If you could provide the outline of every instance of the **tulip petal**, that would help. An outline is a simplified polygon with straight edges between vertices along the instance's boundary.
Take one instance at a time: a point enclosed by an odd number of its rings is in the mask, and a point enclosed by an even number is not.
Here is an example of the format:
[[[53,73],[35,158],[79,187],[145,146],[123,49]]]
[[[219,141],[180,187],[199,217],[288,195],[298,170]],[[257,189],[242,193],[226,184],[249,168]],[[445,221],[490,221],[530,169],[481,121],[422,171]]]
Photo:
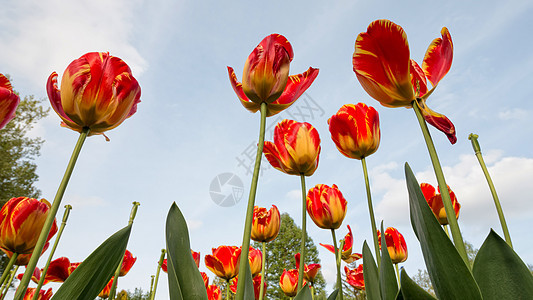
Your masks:
[[[425,120],[430,124],[439,130],[446,134],[451,144],[455,144],[457,140],[455,128],[453,124],[447,117],[432,110],[426,105],[424,100],[420,99],[419,101],[416,101],[416,104],[420,109]]]
[[[358,35],[355,45],[355,51],[353,55],[353,69],[362,86],[369,95],[387,107],[398,107],[409,106],[411,102],[414,98],[413,89],[410,78],[410,53],[406,35],[403,29],[398,25],[388,20],[376,20],[369,25],[367,31]]]
[[[244,93],[243,89],[242,88],[242,84],[238,81],[233,68],[228,66],[227,66],[229,78],[230,78],[230,82],[242,105],[248,110],[253,113],[257,112],[260,108],[260,104],[255,103],[250,100]]]
[[[15,117],[15,112],[20,102],[19,96],[13,91],[12,86],[10,82],[7,77],[0,73],[0,130]]]
[[[421,67],[415,61],[411,59],[411,81],[413,88],[414,88],[416,97],[421,97],[427,93],[427,83],[425,74]]]
[[[423,61],[422,68],[428,79],[434,87],[447,73],[450,70],[453,58],[453,44],[450,33],[446,27],[443,27],[441,31],[442,38],[437,38],[432,41],[427,50]]]

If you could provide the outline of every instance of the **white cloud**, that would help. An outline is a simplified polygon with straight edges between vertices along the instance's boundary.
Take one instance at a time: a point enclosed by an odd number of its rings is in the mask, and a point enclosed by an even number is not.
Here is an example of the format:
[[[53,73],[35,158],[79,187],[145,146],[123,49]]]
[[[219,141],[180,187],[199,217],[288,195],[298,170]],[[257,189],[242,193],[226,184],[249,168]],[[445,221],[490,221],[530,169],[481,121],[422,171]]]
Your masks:
[[[498,113],[498,117],[502,120],[526,120],[529,116],[530,115],[529,111],[523,109],[515,108],[514,109],[510,109],[502,111]]]

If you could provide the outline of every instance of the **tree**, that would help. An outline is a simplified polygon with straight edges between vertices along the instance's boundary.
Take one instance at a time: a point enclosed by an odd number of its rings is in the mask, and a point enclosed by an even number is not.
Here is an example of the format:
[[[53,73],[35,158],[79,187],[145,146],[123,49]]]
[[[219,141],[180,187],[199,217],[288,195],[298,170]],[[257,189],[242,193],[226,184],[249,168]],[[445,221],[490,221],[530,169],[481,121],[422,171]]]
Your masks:
[[[150,299],[150,292],[143,292],[142,288],[135,288],[135,289],[132,293],[129,289],[127,292],[127,299],[130,300],[146,300]]]
[[[266,244],[267,259],[265,268],[267,274],[266,279],[268,292],[265,299],[290,299],[283,292],[279,286],[279,281],[284,269],[295,269],[295,254],[300,252],[300,241],[302,229],[297,226],[292,218],[286,213],[281,214],[281,223],[279,235],[276,239]],[[307,235],[306,240],[306,249],[305,264],[320,263],[318,256],[318,251],[316,246],[311,238]],[[315,287],[315,293],[318,295],[322,294],[325,295],[325,281],[320,271],[316,278]],[[253,248],[262,249],[261,243],[253,242]]]

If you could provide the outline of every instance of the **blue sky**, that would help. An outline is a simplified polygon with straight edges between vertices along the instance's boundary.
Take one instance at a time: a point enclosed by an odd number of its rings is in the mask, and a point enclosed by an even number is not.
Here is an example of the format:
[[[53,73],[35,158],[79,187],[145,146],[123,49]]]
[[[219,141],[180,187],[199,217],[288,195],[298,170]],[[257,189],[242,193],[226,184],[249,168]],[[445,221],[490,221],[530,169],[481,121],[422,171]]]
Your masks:
[[[423,259],[410,225],[403,167],[408,161],[420,182],[436,183],[422,136],[412,109],[386,109],[366,94],[354,76],[351,61],[356,37],[375,19],[387,18],[402,26],[407,33],[412,57],[420,63],[429,43],[440,34],[442,26],[448,27],[454,43],[454,60],[451,69],[427,102],[431,108],[446,115],[456,126],[458,141],[453,147],[442,133],[431,130],[448,182],[462,206],[459,222],[465,239],[478,248],[492,227],[502,235],[490,193],[467,137],[472,132],[479,134],[482,150],[499,194],[516,250],[527,263],[533,263],[529,228],[533,213],[529,189],[533,175],[533,105],[530,100],[533,71],[533,44],[528,35],[533,7],[531,1],[487,1],[480,5],[475,1],[300,1],[240,2],[105,0],[65,1],[12,1],[0,11],[0,72],[11,75],[13,86],[22,94],[46,98],[45,84],[49,74],[56,70],[61,75],[70,62],[87,52],[106,51],[125,60],[142,87],[141,102],[135,115],[107,134],[112,141],[96,136],[87,139],[63,201],[74,206],[56,256],[67,256],[73,261],[81,261],[109,235],[126,225],[132,201],[141,202],[128,248],[138,259],[130,273],[119,281],[119,289],[148,288],[164,243],[164,225],[169,206],[175,201],[187,219],[193,249],[205,256],[214,246],[240,245],[250,177],[236,158],[243,159],[248,147],[257,141],[260,114],[251,114],[241,106],[229,83],[226,66],[232,66],[240,80],[245,59],[262,38],[272,33],[281,33],[292,43],[294,54],[290,75],[301,73],[311,66],[321,71],[304,98],[278,117],[307,121],[316,127],[322,139],[322,151],[318,171],[306,180],[308,188],[320,183],[338,185],[348,201],[348,214],[338,236],[343,236],[349,223],[355,234],[355,250],[371,237],[361,165],[340,155],[330,138],[326,120],[344,104],[363,102],[376,108],[380,115],[382,139],[379,150],[367,159],[377,219],[399,229],[408,240],[409,258],[404,265],[410,275],[423,267]],[[46,140],[38,161],[39,187],[46,199],[53,199],[78,134],[58,126],[61,120],[53,112],[30,133]],[[260,178],[256,204],[263,206],[275,205],[301,223],[299,179],[268,167]],[[233,207],[220,207],[210,199],[209,186],[217,175],[226,172],[236,174],[245,184],[244,198]],[[329,288],[333,284],[335,268],[332,255],[324,249],[318,249]],[[308,230],[315,243],[331,243],[330,233],[317,227],[308,219]],[[156,299],[168,299],[166,279],[162,276]],[[267,126],[274,126],[279,119],[275,116],[267,120]],[[214,277],[202,263],[201,269]]]

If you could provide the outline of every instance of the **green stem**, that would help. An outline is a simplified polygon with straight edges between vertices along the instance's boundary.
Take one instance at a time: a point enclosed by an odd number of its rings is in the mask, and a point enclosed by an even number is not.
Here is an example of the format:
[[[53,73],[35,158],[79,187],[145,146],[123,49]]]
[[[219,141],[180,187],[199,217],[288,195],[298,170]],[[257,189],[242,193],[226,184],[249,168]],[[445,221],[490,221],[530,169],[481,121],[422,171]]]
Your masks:
[[[265,273],[266,260],[267,256],[266,247],[266,243],[264,240],[262,243],[262,259],[261,278],[260,289],[259,300],[261,300],[263,299],[264,291],[264,282],[266,274]]]
[[[39,238],[36,244],[32,255],[26,267],[26,270],[20,282],[16,293],[14,297],[15,300],[23,300],[28,285],[46,242],[47,238],[58,211],[62,199],[71,176],[78,157],[84,142],[89,133],[90,129],[86,126],[81,132],[70,159],[65,172],[63,178],[57,191],[53,202],[51,206],[46,220],[41,231]]]
[[[501,225],[507,244],[513,249],[511,238],[508,229],[507,225],[501,205],[492,180],[485,163],[483,159],[479,143],[477,142],[478,135],[474,134],[470,134],[468,139],[470,139],[477,158],[479,162],[484,174],[490,189],[499,218]]]
[[[13,271],[12,271],[8,281],[7,282],[2,289],[2,290],[0,293],[1,297],[0,300],[3,300],[7,294],[7,292],[13,281],[16,273],[19,267],[18,264]]]
[[[13,254],[4,270],[4,271],[0,279],[0,286],[2,286],[8,277],[8,276],[10,273],[12,267],[16,261],[17,258],[19,254],[17,253],[13,253]]]
[[[399,263],[395,263],[396,276],[397,276],[398,287],[401,288],[400,277],[399,269],[398,264]]]
[[[361,159],[363,170],[366,187],[367,199],[370,218],[372,230],[374,244],[378,268],[379,271],[381,261],[380,254],[376,224],[372,201],[371,194],[368,172],[365,158],[364,157]]]
[[[239,269],[239,274],[245,274],[249,251],[251,231],[251,227],[253,218],[253,213],[258,180],[263,149],[266,123],[267,103],[263,102],[260,107],[260,121],[259,140],[258,144],[253,175],[250,190],[246,215],[245,226],[243,236]],[[243,300],[244,296],[245,280],[238,280],[236,299],[239,300]]]
[[[225,299],[228,300],[229,300],[229,294],[230,286],[230,282],[229,280],[230,279],[226,280],[226,295]]]
[[[337,242],[336,238],[335,231],[334,229],[331,229],[333,241],[334,248],[336,257],[337,277],[337,281],[339,292],[337,298],[338,299],[343,300],[342,283],[341,273],[340,268],[341,263],[340,262],[340,255],[341,255],[337,246]]]
[[[450,238],[449,229],[448,231],[448,226],[447,225],[443,225],[445,231],[448,237],[449,238]]]
[[[412,106],[414,110],[422,131],[428,150],[437,180],[448,221],[451,231],[454,244],[458,252],[467,266],[470,268],[466,250],[453,207],[448,189],[438,156],[427,125],[417,104],[414,101]]]
[[[69,216],[70,211],[73,207],[70,205],[65,205],[65,209],[63,217],[62,222],[58,231],[54,244],[52,248],[45,266],[41,272],[41,277],[36,288],[36,291],[40,290],[44,282],[47,271],[56,249],[67,221]],[[36,292],[31,300],[36,300],[39,298],[39,294],[40,293]]]
[[[154,300],[157,288],[159,275],[161,268],[162,265],[165,257],[166,251],[165,249],[162,249],[160,259],[158,263],[158,266],[155,277],[155,281],[153,285],[153,291],[151,295],[151,300]],[[168,264],[167,265],[168,267]]]
[[[306,217],[307,219],[306,210],[306,191],[305,176],[302,174],[300,174],[301,181],[302,197],[302,232],[301,236],[300,257],[298,277],[298,291],[300,291],[303,286],[304,269],[305,257],[305,253],[306,231]]]
[[[124,252],[115,272],[114,278],[110,291],[109,298],[110,300],[114,300],[116,293],[116,289],[118,282],[118,280],[122,266],[124,257]],[[130,215],[128,223],[128,225],[132,225],[136,215],[138,207],[141,204],[138,202],[133,202],[132,204],[133,206]]]
[[[151,281],[149,293],[149,299],[153,299],[152,295],[153,293],[154,281],[155,275],[151,275]]]
[[[314,300],[315,292],[315,290],[314,285],[310,285],[311,290],[312,300]]]

